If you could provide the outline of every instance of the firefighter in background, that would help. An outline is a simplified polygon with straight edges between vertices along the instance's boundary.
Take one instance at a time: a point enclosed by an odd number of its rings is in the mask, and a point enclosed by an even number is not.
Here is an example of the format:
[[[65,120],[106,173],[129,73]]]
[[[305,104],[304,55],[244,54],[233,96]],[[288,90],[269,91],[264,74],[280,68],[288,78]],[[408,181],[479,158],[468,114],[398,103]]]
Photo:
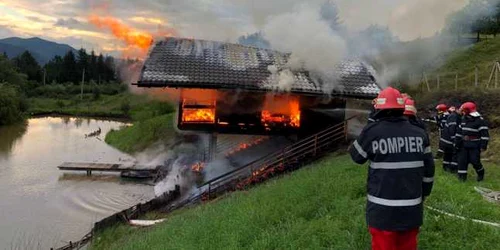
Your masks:
[[[477,175],[477,181],[481,181],[484,179],[485,171],[481,162],[480,156],[481,152],[487,150],[489,139],[489,130],[485,121],[477,111],[476,105],[472,102],[466,102],[459,108],[463,115],[460,126],[458,127],[455,139],[455,144],[457,152],[458,162],[458,177],[460,181],[466,181],[467,177],[467,171],[469,163],[471,163],[476,171]]]
[[[403,93],[403,98],[405,102],[405,109],[404,114],[408,119],[410,123],[425,130],[426,130],[426,126],[423,122],[422,120],[417,117],[417,111],[415,105],[415,101],[408,95],[404,95]]]
[[[458,114],[456,113],[456,109],[454,106],[450,106],[444,114],[442,119],[444,122],[440,131],[440,139],[439,146],[442,151],[443,155],[443,170],[446,172],[453,172],[457,170],[457,165],[456,158],[454,159],[455,150],[454,143],[455,138]]]
[[[448,145],[449,140],[448,142],[444,137],[443,139],[443,132],[449,114],[448,111],[447,105],[443,104],[440,104],[436,106],[437,114],[434,118],[439,130],[440,138],[438,153],[438,157],[444,156],[445,150]],[[445,167],[443,163],[443,168]],[[453,143],[450,144],[453,145]],[[444,157],[443,160],[444,162]]]
[[[454,144],[456,137],[457,130],[461,122],[461,116],[455,106],[450,106],[448,110],[449,114],[446,122],[444,131],[446,135],[445,136],[448,141],[453,142],[451,150],[447,147],[444,154],[443,167],[445,166],[445,163],[448,163],[448,167],[443,170],[453,173],[457,173],[458,167],[457,153]]]
[[[423,129],[411,124],[403,115],[405,108],[403,97],[398,90],[390,87],[380,92],[375,105],[377,111],[374,117],[376,121],[367,125],[350,148],[350,155],[356,163],[361,164],[370,161],[367,185],[367,199],[366,218],[372,238],[372,249],[382,250],[397,249],[417,249],[417,238],[420,227],[423,223],[423,201],[431,192],[433,184],[434,164],[428,136]]]

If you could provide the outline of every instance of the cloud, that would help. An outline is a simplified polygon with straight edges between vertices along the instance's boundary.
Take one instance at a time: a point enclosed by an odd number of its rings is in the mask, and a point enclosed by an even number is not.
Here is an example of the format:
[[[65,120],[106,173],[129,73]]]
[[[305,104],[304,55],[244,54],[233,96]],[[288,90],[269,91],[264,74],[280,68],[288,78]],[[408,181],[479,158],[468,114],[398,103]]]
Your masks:
[[[227,41],[235,41],[239,36],[262,30],[271,18],[292,12],[305,1],[301,0],[132,0],[125,1],[99,0],[47,0],[41,2],[37,0],[1,0],[0,5],[2,12],[0,19],[0,25],[15,23],[17,28],[10,29],[15,35],[32,36],[45,36],[50,38],[57,39],[68,36],[76,37],[104,47],[112,38],[102,31],[97,30],[89,26],[85,20],[94,10],[107,11],[109,15],[117,17],[125,23],[138,29],[155,33],[161,25],[178,31],[180,36]],[[440,31],[444,24],[445,17],[450,13],[464,6],[469,0],[336,0],[340,13],[341,20],[348,28],[358,30],[363,29],[373,24],[389,27],[394,34],[404,40],[409,40],[423,36],[428,36]],[[313,6],[320,6],[327,0],[308,0],[307,4]],[[3,31],[1,35],[6,36],[7,32]]]
[[[82,26],[82,23],[74,18],[69,18],[65,19],[63,18],[59,18],[55,24],[57,26],[65,27],[69,28],[80,27]]]

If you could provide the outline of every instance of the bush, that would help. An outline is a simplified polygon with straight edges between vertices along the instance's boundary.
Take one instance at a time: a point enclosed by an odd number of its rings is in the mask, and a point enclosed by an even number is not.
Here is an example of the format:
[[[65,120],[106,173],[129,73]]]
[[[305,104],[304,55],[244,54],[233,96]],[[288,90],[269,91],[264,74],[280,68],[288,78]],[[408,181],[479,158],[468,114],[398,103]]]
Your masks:
[[[9,85],[4,83],[0,83],[0,125],[5,125],[14,123],[19,121],[22,119],[21,104],[21,99],[17,90],[13,87]]]
[[[128,115],[130,111],[131,108],[130,103],[128,99],[124,99],[121,104],[120,109],[125,115]]]

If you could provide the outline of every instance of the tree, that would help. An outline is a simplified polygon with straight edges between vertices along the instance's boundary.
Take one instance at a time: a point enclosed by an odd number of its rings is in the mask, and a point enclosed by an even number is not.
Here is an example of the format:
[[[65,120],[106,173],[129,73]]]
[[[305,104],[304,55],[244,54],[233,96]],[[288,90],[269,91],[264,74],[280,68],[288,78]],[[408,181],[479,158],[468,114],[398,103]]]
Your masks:
[[[74,54],[71,50],[67,52],[67,53],[63,58],[62,70],[61,77],[62,75],[61,80],[65,82],[70,82],[77,83],[79,80],[81,76],[81,72],[78,72],[76,59]]]
[[[59,56],[55,56],[52,60],[47,63],[44,67],[46,71],[46,81],[49,82],[56,82],[61,83],[65,81],[65,79],[63,79],[63,58]]]
[[[15,67],[11,61],[6,58],[2,57],[0,57],[0,83],[5,82],[15,85],[21,86],[25,84],[27,79],[27,76],[16,71]]]
[[[98,80],[100,79],[102,80],[105,76],[106,71],[107,71],[104,59],[104,56],[101,54],[99,54],[97,61],[97,75],[98,75],[96,79]]]
[[[83,48],[78,51],[77,70],[79,72],[83,72],[84,68],[86,70],[85,75],[85,79],[88,79],[89,73],[88,74],[89,67],[88,69],[89,61],[89,57],[85,49],[84,50]]]
[[[114,58],[110,56],[107,56],[105,59],[106,70],[105,75],[105,80],[109,82],[109,81],[113,81],[116,79],[115,74],[115,65]]]
[[[4,51],[3,53],[3,57],[7,59],[8,59],[8,56],[6,52]]]
[[[91,51],[89,67],[89,77],[92,79],[98,79],[97,59],[97,57],[94,51]]]
[[[14,58],[13,59],[14,64],[18,70],[18,71],[27,75],[28,76],[28,80],[31,80],[40,82],[42,79],[42,71],[40,66],[36,60],[29,51],[24,51],[21,55]]]
[[[13,87],[4,83],[0,83],[0,125],[5,125],[14,123],[22,119],[21,112],[21,99],[17,90]]]

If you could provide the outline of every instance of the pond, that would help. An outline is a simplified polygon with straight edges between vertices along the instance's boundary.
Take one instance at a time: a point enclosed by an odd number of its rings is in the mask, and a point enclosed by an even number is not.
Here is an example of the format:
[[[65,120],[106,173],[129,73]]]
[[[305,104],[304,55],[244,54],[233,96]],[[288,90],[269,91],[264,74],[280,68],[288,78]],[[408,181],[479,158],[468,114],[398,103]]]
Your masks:
[[[110,130],[125,126],[123,122],[64,117],[31,118],[24,124],[0,128],[0,249],[47,249],[64,245],[69,241],[78,240],[92,228],[93,223],[114,213],[154,197],[153,187],[136,182],[126,181],[114,174],[94,174],[89,178],[84,173],[64,173],[56,168],[63,162],[91,162],[116,163],[134,160],[131,156],[122,153],[104,143],[104,136]],[[85,135],[97,130],[101,128],[102,132],[99,136],[86,138]]]

